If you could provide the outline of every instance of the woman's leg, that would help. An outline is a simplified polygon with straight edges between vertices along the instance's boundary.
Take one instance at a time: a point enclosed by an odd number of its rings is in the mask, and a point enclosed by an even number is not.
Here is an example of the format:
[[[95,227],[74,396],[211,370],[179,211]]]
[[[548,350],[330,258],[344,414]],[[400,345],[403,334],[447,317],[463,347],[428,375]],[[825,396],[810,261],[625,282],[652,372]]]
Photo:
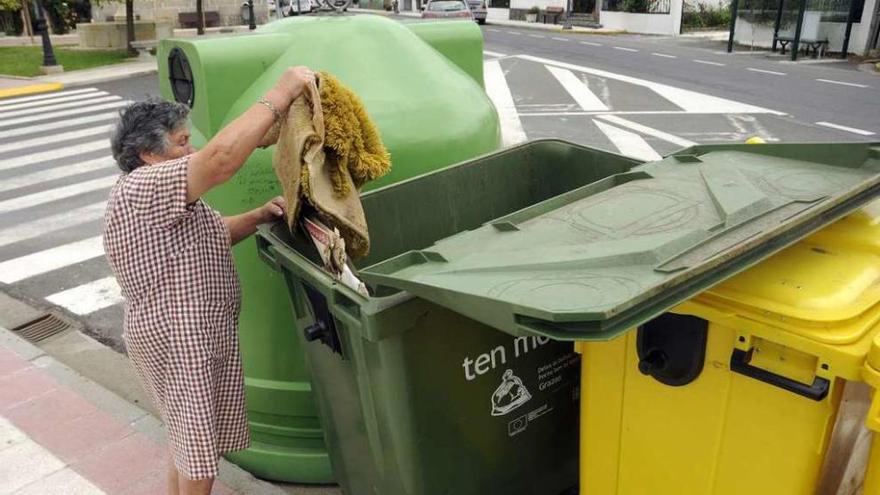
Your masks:
[[[176,467],[174,463],[173,458],[169,457],[168,478],[168,495],[179,495],[179,475]]]
[[[214,478],[191,480],[180,474],[178,483],[179,489],[179,495],[210,495],[214,479]]]

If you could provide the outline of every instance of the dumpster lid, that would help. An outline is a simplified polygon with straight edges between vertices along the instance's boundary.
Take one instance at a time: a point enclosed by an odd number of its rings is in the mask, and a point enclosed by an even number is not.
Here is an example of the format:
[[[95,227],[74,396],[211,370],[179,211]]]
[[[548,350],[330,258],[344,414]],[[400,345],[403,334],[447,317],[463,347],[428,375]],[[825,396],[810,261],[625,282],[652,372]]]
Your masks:
[[[540,334],[562,340],[606,340],[646,321],[677,304],[757,262],[880,195],[880,145],[863,143],[817,145],[699,146],[572,191],[440,241],[427,249],[409,252],[363,269],[360,274],[368,283],[406,291],[514,335]]]

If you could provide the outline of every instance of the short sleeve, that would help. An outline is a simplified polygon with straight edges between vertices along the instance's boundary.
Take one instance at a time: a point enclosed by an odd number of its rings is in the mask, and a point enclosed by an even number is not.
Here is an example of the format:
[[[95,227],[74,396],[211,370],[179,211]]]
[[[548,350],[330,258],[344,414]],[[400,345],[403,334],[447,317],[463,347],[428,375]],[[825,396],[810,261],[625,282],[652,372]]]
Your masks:
[[[172,225],[181,218],[189,214],[186,201],[187,193],[187,171],[189,160],[189,155],[182,158],[156,164],[142,166],[129,173],[122,181],[120,192],[123,199],[129,208],[145,221],[159,227],[167,227]]]

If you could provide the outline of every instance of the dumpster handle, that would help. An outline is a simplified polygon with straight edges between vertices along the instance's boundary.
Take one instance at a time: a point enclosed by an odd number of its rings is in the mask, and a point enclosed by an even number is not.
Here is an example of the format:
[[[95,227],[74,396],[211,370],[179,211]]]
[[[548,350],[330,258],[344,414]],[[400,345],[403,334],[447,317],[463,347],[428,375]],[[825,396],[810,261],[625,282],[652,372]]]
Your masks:
[[[357,304],[350,298],[344,294],[338,289],[334,288],[329,299],[331,308],[335,317],[345,321],[347,325],[360,328],[361,324],[360,317],[360,312]]]
[[[261,235],[255,236],[256,240],[258,256],[268,265],[277,271],[280,271],[280,266],[275,255],[275,250],[268,239],[265,238]]]
[[[731,371],[756,379],[802,396],[817,401],[822,401],[828,394],[830,386],[830,380],[816,376],[811,386],[751,365],[749,363],[752,357],[753,349],[746,351],[739,349],[734,349],[733,353],[730,360],[730,367]]]

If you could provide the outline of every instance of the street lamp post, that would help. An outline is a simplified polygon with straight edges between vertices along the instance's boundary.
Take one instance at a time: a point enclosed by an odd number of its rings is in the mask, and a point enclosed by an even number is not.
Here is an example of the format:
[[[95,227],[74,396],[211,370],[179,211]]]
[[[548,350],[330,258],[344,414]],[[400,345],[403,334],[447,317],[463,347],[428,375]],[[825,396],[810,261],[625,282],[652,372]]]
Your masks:
[[[49,30],[47,21],[43,12],[42,2],[39,0],[35,0],[36,10],[36,18],[34,28],[41,34],[43,53],[43,61],[41,69],[44,73],[53,73],[60,72],[64,69],[57,63],[49,34]]]
[[[565,30],[572,30],[571,14],[572,4],[572,0],[567,0],[566,9],[566,13],[562,29]]]
[[[248,24],[249,26],[249,30],[254,30],[256,27],[254,11],[254,5],[253,0],[248,0],[248,4],[249,20]]]

